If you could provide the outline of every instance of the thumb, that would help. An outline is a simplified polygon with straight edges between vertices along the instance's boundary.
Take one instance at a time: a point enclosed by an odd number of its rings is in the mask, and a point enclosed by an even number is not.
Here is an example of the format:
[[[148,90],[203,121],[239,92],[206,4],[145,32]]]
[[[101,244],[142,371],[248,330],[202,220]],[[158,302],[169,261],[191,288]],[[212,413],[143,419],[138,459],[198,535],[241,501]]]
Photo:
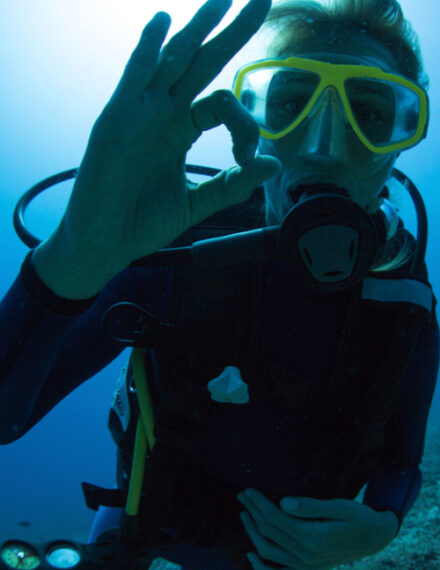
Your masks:
[[[280,502],[280,507],[285,512],[303,518],[335,519],[342,521],[352,520],[352,519],[365,511],[365,505],[360,504],[352,500],[342,499],[332,499],[322,500],[314,498],[304,497],[299,498],[295,497],[283,497]]]
[[[275,158],[271,156],[258,156],[245,166],[236,166],[222,172],[211,179],[202,183],[195,189],[189,189],[188,194],[190,202],[191,220],[190,225],[196,224],[218,211],[246,200],[251,196],[256,187],[279,172],[282,164]]]
[[[248,164],[241,167],[237,166],[226,171],[225,186],[225,198],[231,202],[228,205],[241,202],[249,198],[256,186],[278,173],[281,169],[281,164],[279,160],[271,156],[266,155],[262,156],[258,156]]]

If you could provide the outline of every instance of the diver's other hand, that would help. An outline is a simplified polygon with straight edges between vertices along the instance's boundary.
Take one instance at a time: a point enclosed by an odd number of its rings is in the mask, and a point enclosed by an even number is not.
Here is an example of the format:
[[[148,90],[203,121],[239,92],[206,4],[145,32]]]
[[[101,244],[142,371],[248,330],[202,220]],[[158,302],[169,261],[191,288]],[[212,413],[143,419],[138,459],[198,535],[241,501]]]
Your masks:
[[[314,568],[319,569],[329,569],[377,553],[388,545],[394,539],[397,529],[397,517],[391,512],[377,512],[367,506],[351,500],[341,499],[321,500],[303,497],[286,497],[281,500],[279,507],[269,500],[261,493],[250,488],[237,496],[247,510],[241,516],[245,529],[255,546],[259,556],[251,552],[249,559],[254,570],[264,570],[274,568],[262,562],[261,558],[283,565],[283,570],[298,570]],[[288,506],[293,500],[297,502],[296,508]]]
[[[251,0],[233,22],[214,38],[202,46],[203,41],[221,20],[230,7],[230,0],[210,0],[203,5],[190,22],[161,49],[170,24],[169,15],[161,11],[147,24],[113,95],[94,125],[66,212],[58,230],[61,243],[67,243],[75,261],[88,258],[83,262],[99,271],[104,259],[110,269],[106,272],[115,274],[140,257],[147,255],[168,244],[185,230],[218,210],[247,199],[255,186],[276,173],[280,163],[271,157],[252,158],[258,142],[258,127],[248,113],[228,91],[220,91],[193,103],[197,95],[210,83],[226,64],[260,27],[270,7],[270,0]],[[224,123],[232,134],[234,155],[239,165],[200,185],[187,181],[184,170],[186,153],[202,131]]]

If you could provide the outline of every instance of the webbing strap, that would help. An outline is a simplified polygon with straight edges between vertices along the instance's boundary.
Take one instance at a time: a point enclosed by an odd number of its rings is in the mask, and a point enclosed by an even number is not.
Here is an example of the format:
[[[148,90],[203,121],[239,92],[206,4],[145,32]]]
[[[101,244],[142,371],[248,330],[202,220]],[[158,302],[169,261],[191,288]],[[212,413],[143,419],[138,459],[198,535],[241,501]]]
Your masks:
[[[396,303],[403,302],[415,304],[426,309],[427,311],[432,312],[433,306],[433,294],[431,288],[427,285],[417,280],[404,278],[400,279],[381,279],[368,277],[363,281],[362,296],[363,299],[373,300],[390,303]]]

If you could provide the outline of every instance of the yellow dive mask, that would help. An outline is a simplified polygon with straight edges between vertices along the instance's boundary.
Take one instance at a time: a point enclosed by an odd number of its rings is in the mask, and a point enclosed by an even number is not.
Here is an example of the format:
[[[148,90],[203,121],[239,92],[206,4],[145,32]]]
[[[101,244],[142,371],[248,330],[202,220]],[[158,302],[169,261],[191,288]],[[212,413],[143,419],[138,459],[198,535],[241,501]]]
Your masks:
[[[425,90],[402,75],[385,72],[376,67],[357,65],[335,64],[298,57],[290,57],[286,59],[269,59],[255,62],[242,67],[236,75],[233,86],[233,93],[252,115],[260,127],[260,133],[263,138],[274,140],[283,137],[292,131],[308,117],[323,92],[329,87],[334,87],[338,92],[348,121],[361,142],[371,151],[378,154],[386,154],[412,147],[426,137],[429,117],[429,101]]]

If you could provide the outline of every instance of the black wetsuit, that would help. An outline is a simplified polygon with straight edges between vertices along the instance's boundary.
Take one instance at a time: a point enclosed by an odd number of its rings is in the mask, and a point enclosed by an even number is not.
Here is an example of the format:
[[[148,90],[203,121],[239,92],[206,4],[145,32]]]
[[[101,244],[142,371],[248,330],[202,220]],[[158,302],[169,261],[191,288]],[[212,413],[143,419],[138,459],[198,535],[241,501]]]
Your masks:
[[[73,390],[108,365],[125,347],[105,335],[100,326],[102,315],[112,305],[120,301],[130,301],[148,309],[166,322],[170,312],[171,280],[167,268],[128,268],[113,279],[93,301],[71,301],[59,298],[42,283],[35,272],[28,256],[21,271],[0,304],[0,324],[2,343],[0,359],[0,438],[3,445],[18,439]],[[300,420],[257,397],[249,405],[233,408],[217,423],[212,423],[191,460],[200,473],[240,489],[251,487],[267,492],[301,495],[307,478],[296,479],[295,453],[292,430],[301,429]],[[401,392],[388,427],[381,463],[368,482],[364,503],[378,510],[391,509],[402,520],[417,498],[421,484],[420,467],[427,419],[437,376],[439,352],[438,325],[434,317],[430,326],[424,329],[402,384]],[[283,368],[291,366],[318,383],[327,378],[332,355],[343,325],[347,302],[345,293],[333,295],[326,302],[295,298],[286,280],[285,269],[274,264],[264,277],[259,346],[264,359],[274,359]],[[318,427],[305,433],[300,445],[306,447],[320,436]],[[283,470],[283,480],[290,479],[289,489],[279,489],[278,471]]]

